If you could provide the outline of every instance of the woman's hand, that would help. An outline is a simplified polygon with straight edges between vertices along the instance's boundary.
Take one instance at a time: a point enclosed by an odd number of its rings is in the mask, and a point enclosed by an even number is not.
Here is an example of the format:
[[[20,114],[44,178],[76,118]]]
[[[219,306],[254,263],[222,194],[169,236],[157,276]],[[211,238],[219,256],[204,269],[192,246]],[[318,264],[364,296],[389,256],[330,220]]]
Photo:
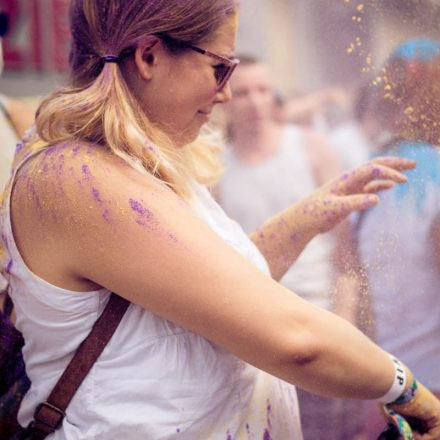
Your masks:
[[[373,193],[393,187],[397,183],[404,183],[408,180],[401,172],[415,167],[415,161],[396,157],[378,157],[357,168],[353,171],[347,172],[325,184],[311,195],[300,202],[303,214],[307,219],[311,228],[316,228],[316,232],[327,232],[352,212],[365,210],[374,206],[379,202],[379,197]]]
[[[377,204],[380,198],[374,192],[390,188],[397,183],[404,183],[408,180],[400,171],[411,169],[416,165],[414,161],[396,157],[381,157],[370,161],[352,171],[347,172],[325,184],[309,196],[292,205],[268,220],[249,236],[267,260],[273,278],[279,281],[305,247],[317,234],[328,231],[334,227],[352,212],[367,209]]]
[[[440,401],[422,384],[418,383],[418,388],[414,398],[410,402],[403,404],[388,405],[389,408],[405,417],[410,423],[413,428],[415,438],[418,440],[440,440]]]

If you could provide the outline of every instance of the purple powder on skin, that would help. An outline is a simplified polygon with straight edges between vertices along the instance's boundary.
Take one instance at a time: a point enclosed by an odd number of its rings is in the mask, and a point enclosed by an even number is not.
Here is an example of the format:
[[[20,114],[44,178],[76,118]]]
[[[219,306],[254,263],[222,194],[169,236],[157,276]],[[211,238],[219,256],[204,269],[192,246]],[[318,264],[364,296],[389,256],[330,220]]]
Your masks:
[[[142,205],[143,204],[133,199],[129,199],[129,202],[132,210],[143,216],[151,217],[152,215],[152,213]]]
[[[38,210],[41,211],[42,206],[41,206],[39,198],[37,194],[33,183],[31,179],[29,178],[27,181],[27,188],[29,192],[33,197],[33,199]]]
[[[92,193],[94,200],[98,202],[98,203],[102,203],[102,199],[101,199],[99,191],[94,187],[92,187]]]
[[[84,175],[87,180],[91,178],[91,176],[92,176],[89,168],[88,165],[84,164],[82,166],[82,171]]]
[[[229,431],[228,430],[226,440],[232,440],[232,437]]]
[[[147,226],[148,222],[152,220],[153,216],[152,212],[145,208],[142,203],[137,201],[133,199],[129,199],[130,206],[132,210],[136,212],[140,216],[136,219],[136,223],[142,226]]]
[[[281,218],[278,222],[278,226],[288,226],[288,225],[285,219],[283,218]]]
[[[108,223],[110,223],[110,214],[108,209],[107,209],[103,212],[102,216],[104,220]]]
[[[272,440],[272,438],[268,430],[266,428],[263,435],[263,440]]]
[[[178,433],[180,433],[180,428],[177,428],[176,431]]]
[[[298,242],[299,238],[298,234],[296,233],[295,233],[290,236],[290,242],[294,244]]]
[[[77,146],[73,148],[72,151],[74,156],[76,156],[78,153],[81,147],[79,146]]]
[[[64,166],[64,161],[65,157],[64,154],[60,154],[59,156],[60,162],[58,166],[58,177],[60,176],[63,170]]]
[[[44,152],[44,156],[46,157],[50,156],[57,151],[55,147],[53,146],[50,147],[45,149]]]
[[[265,237],[264,233],[262,232],[260,232],[259,237],[259,238],[264,239]]]
[[[177,242],[178,241],[177,237],[173,234],[169,233],[168,236],[173,242]]]
[[[15,155],[17,155],[24,147],[25,143],[23,141],[19,141],[16,145],[15,151]]]
[[[8,273],[9,274],[11,270],[13,263],[12,259],[10,259],[5,269],[6,273]]]

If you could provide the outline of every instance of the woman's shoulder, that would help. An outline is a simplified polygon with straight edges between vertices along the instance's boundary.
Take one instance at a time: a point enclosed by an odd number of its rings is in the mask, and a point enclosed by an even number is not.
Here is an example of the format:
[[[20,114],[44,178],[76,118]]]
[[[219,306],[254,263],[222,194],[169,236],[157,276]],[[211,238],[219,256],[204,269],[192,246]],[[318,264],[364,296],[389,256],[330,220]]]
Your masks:
[[[80,141],[68,141],[32,149],[27,153],[27,157],[17,175],[16,186],[20,186],[19,181],[25,179],[29,187],[30,180],[35,191],[40,188],[46,192],[55,191],[53,193],[63,195],[59,199],[67,200],[76,194],[81,195],[88,193],[95,194],[97,184],[104,188],[113,187],[120,190],[128,189],[132,186],[140,185],[144,188],[151,186],[155,188],[165,190],[166,186],[162,184],[134,160],[124,160],[101,145]]]
[[[102,227],[115,222],[121,223],[129,217],[119,214],[136,212],[141,215],[145,215],[143,206],[150,204],[172,204],[181,201],[177,195],[148,172],[137,169],[101,146],[89,143],[69,141],[44,147],[26,161],[16,175],[12,201],[12,213],[20,213],[20,218],[27,217],[33,225],[39,225],[45,230],[50,227],[54,230],[66,228],[72,231],[76,229],[80,231],[84,227]]]

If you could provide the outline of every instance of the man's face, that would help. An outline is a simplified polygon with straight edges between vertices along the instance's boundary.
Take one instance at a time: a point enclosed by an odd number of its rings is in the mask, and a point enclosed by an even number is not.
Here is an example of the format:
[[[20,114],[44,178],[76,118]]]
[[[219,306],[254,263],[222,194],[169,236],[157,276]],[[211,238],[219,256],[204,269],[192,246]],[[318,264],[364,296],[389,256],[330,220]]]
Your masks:
[[[228,105],[233,124],[239,126],[259,125],[273,120],[276,105],[275,100],[274,88],[270,79],[270,75],[265,65],[260,63],[244,66],[238,66],[230,82],[232,91],[232,99]]]

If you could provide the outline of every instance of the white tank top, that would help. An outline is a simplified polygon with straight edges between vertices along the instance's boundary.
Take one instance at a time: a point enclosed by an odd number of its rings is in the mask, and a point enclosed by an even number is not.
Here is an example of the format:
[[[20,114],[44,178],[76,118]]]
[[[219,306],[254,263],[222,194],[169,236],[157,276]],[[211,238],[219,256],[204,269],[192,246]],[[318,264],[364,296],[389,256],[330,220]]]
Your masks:
[[[226,170],[219,184],[219,192],[221,204],[228,216],[237,221],[247,233],[254,231],[272,216],[313,192],[316,188],[304,151],[303,138],[300,128],[290,125],[285,128],[280,146],[274,155],[264,162],[257,165],[248,165],[239,161],[234,154],[232,148],[228,147],[225,151]],[[282,279],[281,283],[301,296],[319,306],[329,310],[331,306],[330,296],[331,270],[330,259],[334,244],[333,237],[329,234],[322,234],[315,237],[308,245]]]
[[[246,363],[202,337],[159,317],[132,303],[117,330],[72,400],[61,428],[48,438],[52,439],[152,439],[213,440],[252,439],[302,439],[296,393],[294,387]],[[12,235],[9,206],[11,193],[7,190],[1,213],[1,231],[9,256],[1,266],[10,283],[10,291],[17,313],[17,327],[23,334],[26,342],[23,352],[32,385],[24,399],[19,412],[19,421],[23,426],[29,423],[36,405],[45,399],[81,342],[87,335],[106,304],[110,294],[106,289],[90,292],[73,292],[52,285],[31,272],[21,258]],[[217,233],[261,270],[268,272],[265,260],[240,228],[228,218],[203,187],[196,185],[197,199],[196,212]]]

